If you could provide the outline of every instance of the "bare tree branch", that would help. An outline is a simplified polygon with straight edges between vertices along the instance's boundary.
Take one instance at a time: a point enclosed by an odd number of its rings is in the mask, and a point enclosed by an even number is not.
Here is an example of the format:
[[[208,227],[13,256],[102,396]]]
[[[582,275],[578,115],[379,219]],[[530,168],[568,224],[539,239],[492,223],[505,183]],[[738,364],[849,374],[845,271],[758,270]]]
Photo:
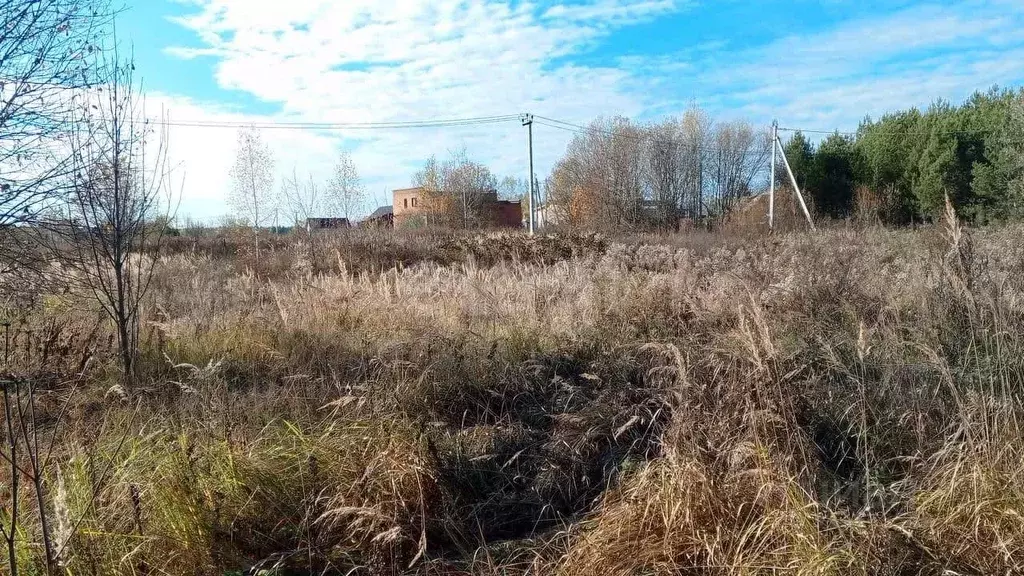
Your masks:
[[[17,230],[19,226],[36,223],[46,210],[64,199],[74,168],[73,152],[68,143],[76,113],[68,103],[79,93],[97,85],[102,79],[102,72],[97,69],[95,56],[100,53],[103,38],[109,33],[113,15],[106,0],[0,0],[0,271],[12,271],[31,265],[37,252],[31,236]]]

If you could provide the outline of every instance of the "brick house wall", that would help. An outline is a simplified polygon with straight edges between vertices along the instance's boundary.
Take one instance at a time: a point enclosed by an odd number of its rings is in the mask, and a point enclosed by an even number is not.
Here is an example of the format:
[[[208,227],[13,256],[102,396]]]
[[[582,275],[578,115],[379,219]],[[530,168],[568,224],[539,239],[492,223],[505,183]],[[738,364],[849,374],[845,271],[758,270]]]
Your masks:
[[[399,227],[407,225],[428,223],[430,214],[434,212],[448,212],[444,206],[436,206],[432,203],[445,201],[445,198],[428,198],[423,187],[414,187],[393,190],[393,208],[394,226]],[[509,228],[519,228],[522,224],[522,210],[520,201],[498,201],[497,192],[492,191],[482,195],[480,200],[483,204],[480,208],[480,214],[485,219],[485,223],[494,226]]]
[[[494,220],[494,224],[499,227],[508,228],[518,228],[522,227],[523,216],[521,202],[519,201],[502,201],[498,200],[493,206]]]
[[[398,189],[393,191],[393,217],[395,226],[400,226],[404,225],[418,217],[425,217],[430,211],[427,206],[423,187],[412,187],[414,188]]]

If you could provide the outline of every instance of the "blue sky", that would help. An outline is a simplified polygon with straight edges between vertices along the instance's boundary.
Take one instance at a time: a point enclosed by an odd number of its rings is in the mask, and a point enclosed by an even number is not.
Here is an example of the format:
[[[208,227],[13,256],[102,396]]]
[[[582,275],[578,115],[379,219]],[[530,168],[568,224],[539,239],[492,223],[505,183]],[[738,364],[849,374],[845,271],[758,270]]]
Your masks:
[[[976,90],[1024,84],[1024,13],[1017,0],[946,2],[899,1],[575,0],[569,2],[494,0],[308,0],[133,0],[117,25],[121,43],[130,43],[145,83],[148,110],[162,109],[174,121],[248,121],[373,122],[483,116],[529,112],[577,123],[616,113],[645,120],[680,114],[695,104],[719,120],[743,119],[762,126],[777,118],[782,125],[816,129],[852,130],[863,117],[944,99],[960,101]],[[292,172],[324,179],[340,149],[351,151],[371,198],[366,208],[385,202],[387,189],[409,185],[413,171],[428,157],[463,148],[501,175],[526,176],[525,131],[515,122],[492,126],[412,131],[362,132],[267,131],[279,178]],[[183,184],[180,214],[210,219],[229,213],[225,201],[237,133],[223,128],[171,127],[171,159]],[[543,177],[563,151],[572,134],[536,126],[536,171]]]

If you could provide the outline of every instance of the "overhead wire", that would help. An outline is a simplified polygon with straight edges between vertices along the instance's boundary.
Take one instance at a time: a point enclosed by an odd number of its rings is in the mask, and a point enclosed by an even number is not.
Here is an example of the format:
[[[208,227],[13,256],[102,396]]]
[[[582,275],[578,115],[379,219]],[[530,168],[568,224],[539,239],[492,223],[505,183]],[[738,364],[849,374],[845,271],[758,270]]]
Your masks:
[[[165,119],[150,119],[150,123],[162,126],[243,129],[248,128],[298,130],[385,130],[458,127],[503,123],[519,119],[520,115],[502,115],[498,116],[408,121],[380,122],[305,122],[261,121],[247,122],[243,121],[189,120],[180,121]]]
[[[590,127],[557,120],[541,116],[534,115],[535,122],[541,125],[577,134],[591,133],[627,139],[642,143],[647,141],[656,139],[658,137],[650,133],[644,134],[636,135],[613,131],[595,127]],[[701,145],[695,146],[683,144],[687,150],[698,150],[705,153],[714,154],[720,153],[721,150]]]
[[[245,121],[211,120],[172,120],[164,118],[146,120],[151,124],[170,127],[241,129],[250,128],[273,130],[311,130],[322,131],[345,130],[384,130],[450,128],[491,125],[521,120],[525,114],[506,114],[500,115],[459,118],[377,122]],[[630,139],[642,142],[654,137],[647,134],[634,135],[593,126],[587,126],[540,115],[532,115],[536,123],[547,127],[579,134],[591,133]],[[951,130],[930,132],[918,131],[883,131],[879,133],[889,136],[969,135],[994,135],[996,130]],[[780,132],[826,135],[836,134],[853,137],[860,135],[862,131],[847,131],[789,127],[777,127]]]
[[[536,119],[547,122],[547,126],[566,130],[595,132],[613,136],[630,136],[592,126],[585,126],[541,116],[535,116]],[[971,134],[984,135],[995,134],[997,130],[987,129],[967,130],[933,131],[928,132],[920,131],[881,131],[882,134],[894,136],[912,136],[916,135],[927,136],[934,134],[947,135],[964,135]],[[850,131],[807,129],[787,127],[779,127],[778,131],[793,132],[798,132],[810,134],[822,134],[826,135],[837,134],[849,136],[858,136],[860,131]]]
[[[578,133],[583,133],[587,132],[622,138],[631,139],[642,142],[653,138],[653,136],[644,134],[638,135],[634,135],[601,128],[594,126],[586,126],[542,116],[534,115],[534,120],[545,126],[567,131]]]
[[[980,130],[960,130],[938,131],[881,131],[879,133],[889,136],[929,136],[934,134],[943,135],[966,135],[971,134],[984,135],[997,133],[995,130],[987,129]],[[785,127],[778,127],[779,132],[784,132],[812,134],[831,135],[836,134],[844,136],[857,136],[861,134],[861,131],[847,131],[831,130],[809,129]]]

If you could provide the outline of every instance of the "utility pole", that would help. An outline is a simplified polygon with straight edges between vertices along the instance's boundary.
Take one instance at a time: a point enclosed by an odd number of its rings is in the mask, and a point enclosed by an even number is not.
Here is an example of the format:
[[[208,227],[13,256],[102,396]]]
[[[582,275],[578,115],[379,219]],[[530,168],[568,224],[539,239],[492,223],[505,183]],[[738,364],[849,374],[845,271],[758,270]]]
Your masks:
[[[771,175],[768,214],[768,221],[769,229],[773,231],[774,225],[774,208],[776,181],[776,157],[778,137],[778,125],[777,121],[773,120],[772,129],[772,139]]]
[[[776,134],[774,145],[777,145],[782,152],[782,157],[786,170],[788,174],[796,196],[812,231],[816,229],[794,174],[786,156],[784,150],[781,140]]]
[[[529,172],[529,193],[528,206],[529,216],[528,220],[529,224],[529,234],[534,236],[534,176],[533,153],[533,148],[532,127],[534,118],[532,114],[527,113],[522,116],[521,120],[523,125],[528,127]]]

